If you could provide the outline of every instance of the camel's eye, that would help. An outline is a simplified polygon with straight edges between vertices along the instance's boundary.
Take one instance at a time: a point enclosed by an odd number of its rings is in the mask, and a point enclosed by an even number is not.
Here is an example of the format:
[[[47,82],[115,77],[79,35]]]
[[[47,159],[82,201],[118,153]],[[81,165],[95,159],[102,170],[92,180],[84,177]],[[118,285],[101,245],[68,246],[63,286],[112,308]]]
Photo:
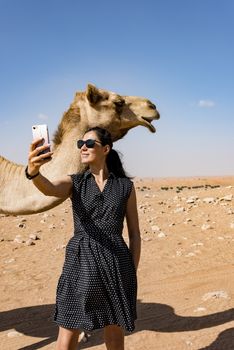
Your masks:
[[[153,103],[149,102],[148,105],[149,108],[155,110],[156,110],[156,107]]]
[[[122,108],[124,104],[124,100],[117,100],[119,101],[114,101],[115,106],[118,108]]]
[[[124,104],[124,100],[116,100],[118,101],[114,101],[115,108],[117,113],[120,114],[122,113],[123,106]]]

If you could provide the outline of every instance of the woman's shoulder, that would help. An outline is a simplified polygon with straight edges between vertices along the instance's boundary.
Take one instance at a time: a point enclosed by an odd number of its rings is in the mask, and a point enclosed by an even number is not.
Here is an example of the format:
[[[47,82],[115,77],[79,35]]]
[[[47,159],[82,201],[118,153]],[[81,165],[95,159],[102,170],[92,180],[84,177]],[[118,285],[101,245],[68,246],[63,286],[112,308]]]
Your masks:
[[[129,196],[134,185],[134,183],[131,178],[127,177],[116,177],[118,183],[120,187],[125,192],[123,193],[127,196],[125,197],[129,197]]]
[[[122,177],[115,176],[116,179],[121,183],[127,184],[131,184],[132,186],[133,182],[132,178],[126,176]]]
[[[73,183],[79,183],[85,176],[85,172],[77,172],[79,173],[70,174],[70,178],[71,177]]]

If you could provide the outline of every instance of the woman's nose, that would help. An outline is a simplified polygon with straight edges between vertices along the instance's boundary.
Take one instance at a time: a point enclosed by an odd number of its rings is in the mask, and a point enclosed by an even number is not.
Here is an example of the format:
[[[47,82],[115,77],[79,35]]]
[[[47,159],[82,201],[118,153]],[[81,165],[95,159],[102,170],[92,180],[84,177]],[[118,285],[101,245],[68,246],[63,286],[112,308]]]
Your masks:
[[[81,148],[81,150],[87,150],[87,147],[85,143],[84,143]]]

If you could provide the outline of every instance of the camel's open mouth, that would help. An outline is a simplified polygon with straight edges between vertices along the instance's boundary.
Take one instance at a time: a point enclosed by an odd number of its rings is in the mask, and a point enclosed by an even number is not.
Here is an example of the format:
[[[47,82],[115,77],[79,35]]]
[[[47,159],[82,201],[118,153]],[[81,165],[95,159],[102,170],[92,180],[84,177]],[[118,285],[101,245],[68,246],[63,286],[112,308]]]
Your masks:
[[[155,133],[156,131],[155,127],[150,123],[156,118],[150,117],[142,117],[140,118],[144,121],[144,125],[152,132]]]

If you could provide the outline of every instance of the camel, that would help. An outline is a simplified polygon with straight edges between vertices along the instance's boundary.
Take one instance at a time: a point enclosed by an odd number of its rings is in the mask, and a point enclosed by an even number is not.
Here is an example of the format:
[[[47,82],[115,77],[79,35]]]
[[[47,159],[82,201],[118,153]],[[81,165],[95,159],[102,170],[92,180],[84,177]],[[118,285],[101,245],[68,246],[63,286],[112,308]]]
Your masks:
[[[76,146],[77,139],[82,138],[87,128],[95,126],[100,126],[107,129],[111,134],[114,142],[127,134],[130,129],[139,125],[145,126],[152,132],[156,131],[154,127],[151,123],[154,120],[159,119],[160,115],[155,106],[152,102],[145,98],[133,96],[122,96],[113,92],[101,89],[91,84],[88,84],[86,90],[82,92],[77,92],[74,99],[69,108],[63,115],[53,139],[53,156],[52,160],[41,167],[42,174],[52,180],[56,179],[67,174],[72,174],[84,170],[84,166],[80,163],[79,151]],[[24,172],[25,166],[16,164],[0,156],[0,213],[15,215],[33,214],[42,212],[52,208],[62,203],[65,199],[45,196],[36,188],[30,180],[26,179]]]

